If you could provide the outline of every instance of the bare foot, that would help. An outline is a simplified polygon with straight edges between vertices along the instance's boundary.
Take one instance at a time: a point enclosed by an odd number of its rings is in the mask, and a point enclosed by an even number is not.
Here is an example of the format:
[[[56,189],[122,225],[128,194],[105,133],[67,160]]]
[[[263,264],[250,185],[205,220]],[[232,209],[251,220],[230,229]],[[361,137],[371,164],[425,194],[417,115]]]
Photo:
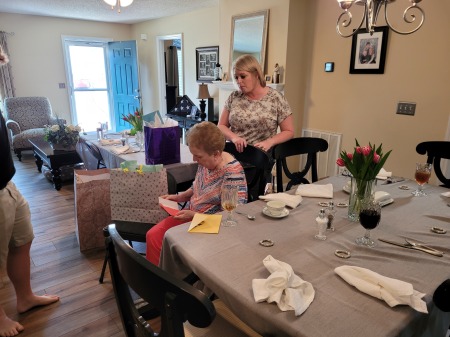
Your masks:
[[[19,313],[23,313],[35,307],[48,305],[58,301],[59,300],[59,296],[53,295],[45,295],[39,296],[34,294],[31,298],[18,301],[17,302],[17,310]]]
[[[10,319],[7,316],[3,315],[4,316],[0,316],[0,336],[3,337],[17,336],[20,332],[24,330],[24,327],[19,323]]]

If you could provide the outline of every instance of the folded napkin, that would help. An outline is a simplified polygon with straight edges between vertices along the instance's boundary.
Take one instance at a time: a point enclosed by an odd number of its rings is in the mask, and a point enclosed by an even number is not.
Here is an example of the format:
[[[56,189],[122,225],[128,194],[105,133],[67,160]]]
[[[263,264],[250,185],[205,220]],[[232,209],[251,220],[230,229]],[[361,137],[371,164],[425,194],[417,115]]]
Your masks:
[[[446,197],[450,197],[450,192],[445,192],[441,193],[442,196]]]
[[[308,197],[329,198],[333,198],[333,185],[331,184],[322,185],[316,184],[302,184],[300,185],[299,185],[295,193],[296,195],[300,195],[304,197]]]
[[[376,175],[376,179],[385,180],[389,177],[393,176],[392,175],[392,172],[388,172],[383,168],[381,168],[377,176]]]
[[[428,313],[426,303],[420,299],[426,295],[415,290],[411,284],[403,281],[383,276],[368,269],[352,266],[345,265],[340,267],[335,268],[335,272],[347,282],[355,287],[359,290],[367,294],[377,298],[382,299],[391,307],[398,305],[408,305],[419,312]]]
[[[269,201],[275,200],[284,202],[288,207],[292,208],[296,208],[302,201],[302,197],[299,195],[293,195],[285,193],[272,193],[263,196],[259,196],[259,198],[264,200]]]
[[[271,274],[267,279],[252,279],[252,285],[254,298],[257,303],[265,301],[269,303],[276,302],[280,310],[285,311],[290,310],[294,310],[296,316],[301,315],[309,306],[313,300],[315,295],[314,289],[310,283],[303,280],[293,272],[292,268],[289,264],[279,261],[268,255],[262,262]]]
[[[119,139],[100,139],[100,141],[99,141],[102,146],[113,145],[118,144],[122,144],[121,140]]]
[[[112,148],[111,151],[112,152],[115,154],[123,154],[127,152],[130,148],[130,146],[128,145],[123,145],[125,146],[120,146]]]

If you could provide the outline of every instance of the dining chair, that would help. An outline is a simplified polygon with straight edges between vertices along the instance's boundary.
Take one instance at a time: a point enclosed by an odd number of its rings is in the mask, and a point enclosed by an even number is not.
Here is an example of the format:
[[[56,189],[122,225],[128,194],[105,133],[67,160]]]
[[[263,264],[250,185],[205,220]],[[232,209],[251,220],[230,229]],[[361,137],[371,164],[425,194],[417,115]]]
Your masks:
[[[248,203],[259,199],[259,196],[264,194],[266,183],[265,173],[269,170],[271,159],[267,153],[251,145],[246,146],[243,152],[239,152],[237,151],[234,143],[226,141],[224,152],[225,151],[233,155],[241,164],[243,166],[247,182],[248,198]]]
[[[106,168],[106,164],[105,164],[102,156],[97,146],[81,137],[80,137],[75,147],[76,151],[80,157],[83,161],[86,170],[94,170],[102,168]]]
[[[310,182],[305,177],[311,170],[311,183],[318,181],[317,164],[317,153],[326,151],[328,148],[328,142],[324,139],[312,137],[297,137],[277,145],[273,148],[272,155],[276,162],[276,172],[277,192],[283,192],[283,172],[289,180],[285,190],[289,190],[292,186],[300,184],[309,184]],[[303,155],[303,153],[307,155],[306,163],[302,170],[296,171],[291,171],[287,164],[286,158],[297,155]]]
[[[446,177],[442,171],[441,163],[441,159],[445,159],[450,160],[450,145],[450,141],[427,141],[419,143],[416,147],[416,153],[423,155],[427,155],[427,163],[432,164],[434,168],[434,171],[437,177],[444,187],[450,188],[450,177]],[[450,161],[448,162],[450,165]]]
[[[108,226],[109,235],[106,242],[114,292],[123,327],[128,337],[179,337],[199,335],[220,337],[231,336],[259,336],[235,316],[230,318],[230,316],[216,316],[217,312],[214,304],[203,292],[182,280],[176,278],[148,261],[128,245],[120,235],[114,224]],[[221,310],[220,312],[231,312],[228,310]],[[224,306],[221,301],[220,310]],[[146,309],[138,308],[138,304]],[[160,319],[153,319],[158,315]],[[235,320],[231,323],[228,319]]]

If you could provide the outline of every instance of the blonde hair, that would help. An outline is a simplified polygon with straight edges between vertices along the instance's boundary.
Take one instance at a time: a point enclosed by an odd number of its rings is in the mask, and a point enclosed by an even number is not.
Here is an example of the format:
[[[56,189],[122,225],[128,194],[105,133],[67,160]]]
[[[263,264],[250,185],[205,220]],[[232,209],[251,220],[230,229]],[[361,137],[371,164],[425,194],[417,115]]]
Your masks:
[[[233,65],[233,75],[235,74],[236,70],[242,71],[246,71],[251,73],[256,74],[261,86],[264,87],[266,86],[266,83],[261,66],[257,59],[253,56],[248,54],[244,54],[237,58]]]
[[[187,136],[187,140],[189,145],[196,148],[205,151],[209,155],[213,155],[216,151],[223,152],[225,145],[225,138],[219,128],[214,124],[208,121],[204,121],[195,125],[189,129]]]

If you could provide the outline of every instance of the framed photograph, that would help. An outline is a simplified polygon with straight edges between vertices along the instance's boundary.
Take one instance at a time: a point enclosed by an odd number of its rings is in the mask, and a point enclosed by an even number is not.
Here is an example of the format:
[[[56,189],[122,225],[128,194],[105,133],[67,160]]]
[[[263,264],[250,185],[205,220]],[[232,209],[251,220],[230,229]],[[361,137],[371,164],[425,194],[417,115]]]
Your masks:
[[[376,27],[372,36],[364,29],[359,29],[354,36],[353,34],[350,66],[350,74],[384,74],[385,63],[389,30],[387,26]]]
[[[213,46],[211,47],[202,47],[196,48],[196,78],[197,82],[206,83],[211,83],[214,79],[214,71],[215,67],[218,62],[219,58],[219,46]]]
[[[272,78],[271,75],[267,75],[266,73],[265,78],[266,83],[271,83]]]

